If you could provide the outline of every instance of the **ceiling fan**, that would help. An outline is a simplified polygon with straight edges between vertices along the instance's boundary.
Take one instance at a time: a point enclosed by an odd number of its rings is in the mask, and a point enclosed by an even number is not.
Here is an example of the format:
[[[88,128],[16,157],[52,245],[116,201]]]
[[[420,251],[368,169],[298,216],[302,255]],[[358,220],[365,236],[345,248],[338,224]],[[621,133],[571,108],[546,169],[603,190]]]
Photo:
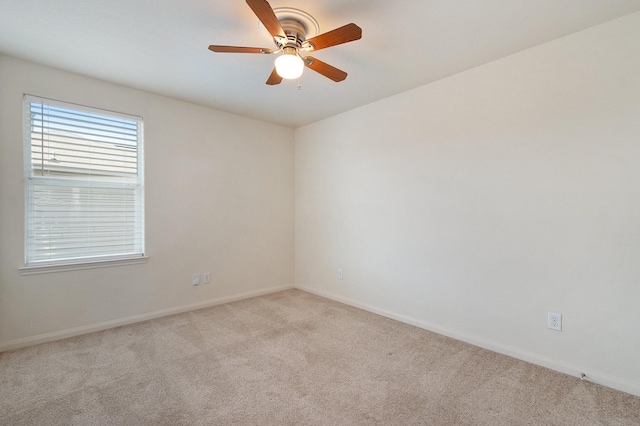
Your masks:
[[[352,23],[322,34],[306,38],[314,26],[317,34],[318,25],[314,18],[304,12],[295,9],[285,8],[288,13],[284,14],[279,18],[276,13],[280,9],[272,9],[267,0],[245,0],[272,37],[277,49],[232,46],[210,45],[208,50],[221,53],[239,53],[282,54],[275,59],[275,67],[265,84],[276,85],[281,83],[283,79],[296,79],[300,77],[305,66],[336,82],[340,82],[347,77],[347,73],[315,58],[310,56],[302,56],[300,52],[311,52],[360,39],[362,34],[361,28]]]

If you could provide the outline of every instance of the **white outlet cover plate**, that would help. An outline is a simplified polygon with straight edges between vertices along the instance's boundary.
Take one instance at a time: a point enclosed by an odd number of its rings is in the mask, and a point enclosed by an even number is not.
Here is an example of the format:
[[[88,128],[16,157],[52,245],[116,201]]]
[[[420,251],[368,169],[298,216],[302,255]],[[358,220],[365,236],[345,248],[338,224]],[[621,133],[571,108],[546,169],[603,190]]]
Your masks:
[[[192,285],[199,285],[200,283],[200,275],[198,274],[193,274],[192,277]]]
[[[209,283],[210,283],[211,279],[210,273],[208,272],[206,272],[202,274],[202,276],[203,280],[202,280],[204,284]]]
[[[553,330],[562,331],[562,315],[558,313],[550,312],[548,312],[548,328]]]

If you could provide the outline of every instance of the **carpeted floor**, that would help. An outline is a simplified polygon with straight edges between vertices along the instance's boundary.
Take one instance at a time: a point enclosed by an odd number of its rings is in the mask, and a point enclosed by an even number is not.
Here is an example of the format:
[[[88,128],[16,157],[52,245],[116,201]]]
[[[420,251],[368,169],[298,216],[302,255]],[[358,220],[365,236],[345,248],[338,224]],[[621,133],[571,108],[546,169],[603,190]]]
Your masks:
[[[403,425],[640,425],[640,398],[555,372],[297,290],[287,291],[0,354],[0,425],[231,425],[345,425],[368,424]]]

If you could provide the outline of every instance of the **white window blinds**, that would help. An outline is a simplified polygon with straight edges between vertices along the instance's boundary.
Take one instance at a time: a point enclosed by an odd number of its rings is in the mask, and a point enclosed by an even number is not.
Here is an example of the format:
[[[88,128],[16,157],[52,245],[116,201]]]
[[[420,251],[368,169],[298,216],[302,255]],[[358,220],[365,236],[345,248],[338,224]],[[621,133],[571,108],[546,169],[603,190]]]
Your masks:
[[[141,118],[33,97],[25,96],[26,237],[26,265],[57,263],[70,263],[144,256],[144,214],[142,122]]]

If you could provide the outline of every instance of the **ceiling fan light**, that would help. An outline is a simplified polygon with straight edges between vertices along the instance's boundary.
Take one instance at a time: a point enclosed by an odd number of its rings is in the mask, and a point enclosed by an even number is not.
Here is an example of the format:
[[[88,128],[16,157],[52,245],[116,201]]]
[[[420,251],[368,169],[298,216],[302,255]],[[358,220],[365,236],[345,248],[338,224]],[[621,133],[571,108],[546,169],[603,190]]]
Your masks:
[[[275,59],[275,65],[276,71],[278,75],[285,79],[297,79],[302,75],[304,67],[304,63],[302,59],[296,54],[285,53]]]

